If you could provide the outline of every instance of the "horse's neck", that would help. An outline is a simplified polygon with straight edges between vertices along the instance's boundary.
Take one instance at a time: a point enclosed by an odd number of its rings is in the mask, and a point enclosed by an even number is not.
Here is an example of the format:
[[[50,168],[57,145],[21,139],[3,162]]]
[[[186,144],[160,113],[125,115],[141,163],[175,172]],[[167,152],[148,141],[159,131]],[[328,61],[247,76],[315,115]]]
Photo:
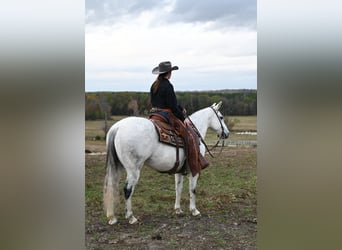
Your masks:
[[[209,109],[207,108],[205,109],[203,109],[196,112],[191,115],[190,116],[191,121],[192,121],[198,130],[204,140],[208,128],[209,126]]]

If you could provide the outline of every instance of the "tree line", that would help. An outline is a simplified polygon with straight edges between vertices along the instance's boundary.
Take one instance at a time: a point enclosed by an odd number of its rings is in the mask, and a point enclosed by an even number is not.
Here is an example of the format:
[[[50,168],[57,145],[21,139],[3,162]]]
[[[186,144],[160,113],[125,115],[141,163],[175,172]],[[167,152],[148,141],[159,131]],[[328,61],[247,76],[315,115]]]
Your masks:
[[[131,115],[140,116],[144,116],[148,115],[151,105],[148,92],[89,92],[85,94],[85,119],[87,120],[106,119],[112,115],[120,115],[127,116]],[[220,91],[202,91],[180,92],[176,92],[177,98],[180,104],[187,109],[188,115],[198,110],[209,106],[220,101],[222,101],[221,113],[226,116],[233,115],[257,115],[257,90],[222,90]]]

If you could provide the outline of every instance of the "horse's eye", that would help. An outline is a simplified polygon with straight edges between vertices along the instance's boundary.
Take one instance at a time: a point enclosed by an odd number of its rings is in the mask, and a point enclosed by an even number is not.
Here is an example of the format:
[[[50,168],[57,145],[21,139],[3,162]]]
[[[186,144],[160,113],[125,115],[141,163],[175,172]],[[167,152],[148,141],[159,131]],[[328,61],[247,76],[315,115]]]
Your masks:
[[[220,117],[221,120],[223,120],[223,117]]]

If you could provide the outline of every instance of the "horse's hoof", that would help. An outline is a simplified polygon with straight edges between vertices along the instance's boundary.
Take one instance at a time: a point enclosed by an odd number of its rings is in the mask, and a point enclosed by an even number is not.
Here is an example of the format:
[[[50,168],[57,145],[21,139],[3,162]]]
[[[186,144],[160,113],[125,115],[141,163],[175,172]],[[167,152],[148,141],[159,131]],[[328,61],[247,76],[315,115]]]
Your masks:
[[[181,208],[177,208],[176,210],[175,208],[175,213],[178,215],[182,215],[184,213],[182,209]]]
[[[109,225],[113,225],[117,223],[117,218],[113,217],[115,218],[111,218],[108,223]]]
[[[129,219],[129,224],[135,224],[138,220],[132,215]]]
[[[193,216],[199,216],[200,214],[200,212],[195,208],[196,209],[192,209],[191,212]]]

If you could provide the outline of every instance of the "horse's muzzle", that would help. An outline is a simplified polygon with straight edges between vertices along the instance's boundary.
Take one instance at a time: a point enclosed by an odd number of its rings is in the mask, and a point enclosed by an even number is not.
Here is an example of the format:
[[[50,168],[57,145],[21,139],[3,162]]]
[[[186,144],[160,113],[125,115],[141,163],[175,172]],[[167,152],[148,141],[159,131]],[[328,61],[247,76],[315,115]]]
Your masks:
[[[229,133],[222,132],[222,134],[220,135],[216,135],[221,139],[227,139],[229,137]]]

